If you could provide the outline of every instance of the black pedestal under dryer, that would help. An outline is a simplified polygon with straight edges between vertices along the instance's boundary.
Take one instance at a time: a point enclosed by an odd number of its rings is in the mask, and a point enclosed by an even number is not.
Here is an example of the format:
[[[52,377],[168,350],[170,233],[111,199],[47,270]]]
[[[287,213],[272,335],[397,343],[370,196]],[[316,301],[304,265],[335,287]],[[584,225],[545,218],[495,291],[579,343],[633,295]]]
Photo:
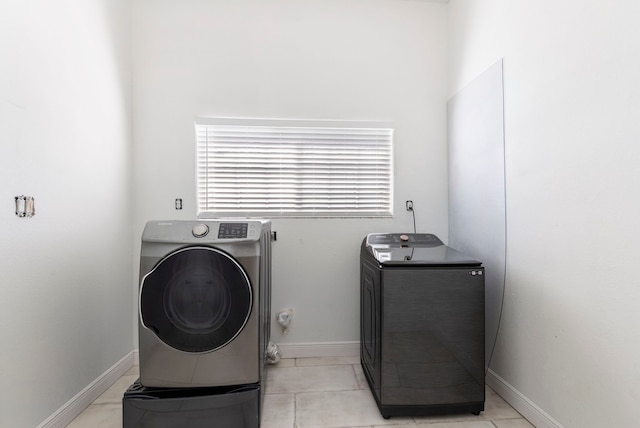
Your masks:
[[[484,269],[479,261],[470,258],[444,245],[434,234],[375,233],[367,235],[361,246],[361,364],[373,395],[383,417],[430,415],[453,413],[478,413],[484,410],[485,393],[484,372]]]
[[[260,384],[203,388],[151,388],[143,387],[139,382],[135,382],[124,394],[123,403],[123,428],[260,428],[260,398],[262,393]]]
[[[254,383],[260,381],[269,334],[270,308],[270,222],[263,220],[244,220],[237,220],[148,222],[142,234],[139,301],[139,348],[140,382],[144,387],[205,387]]]

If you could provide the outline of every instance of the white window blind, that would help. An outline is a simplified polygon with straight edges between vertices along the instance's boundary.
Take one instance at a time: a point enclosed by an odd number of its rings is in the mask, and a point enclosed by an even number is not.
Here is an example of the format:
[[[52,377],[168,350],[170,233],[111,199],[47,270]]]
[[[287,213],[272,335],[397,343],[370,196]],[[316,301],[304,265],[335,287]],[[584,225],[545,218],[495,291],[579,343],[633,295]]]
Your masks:
[[[284,217],[289,216],[344,217],[386,217],[392,215],[392,152],[393,130],[380,124],[348,122],[236,119],[196,119],[198,218],[208,218],[228,215]]]

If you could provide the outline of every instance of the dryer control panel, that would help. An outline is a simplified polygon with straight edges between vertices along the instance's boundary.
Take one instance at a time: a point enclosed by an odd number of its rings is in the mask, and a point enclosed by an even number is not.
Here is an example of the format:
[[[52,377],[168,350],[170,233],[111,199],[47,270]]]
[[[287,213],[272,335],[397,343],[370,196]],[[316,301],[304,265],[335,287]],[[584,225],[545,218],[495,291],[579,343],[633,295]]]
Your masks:
[[[231,239],[246,238],[248,231],[249,227],[248,223],[230,223],[222,222],[219,224],[218,235],[218,239]]]
[[[260,240],[264,232],[270,230],[271,224],[269,220],[251,219],[242,220],[228,219],[220,219],[218,220],[184,221],[179,220],[169,221],[150,221],[146,224],[142,238],[144,242],[154,242],[196,244],[234,243],[243,242],[256,242]]]

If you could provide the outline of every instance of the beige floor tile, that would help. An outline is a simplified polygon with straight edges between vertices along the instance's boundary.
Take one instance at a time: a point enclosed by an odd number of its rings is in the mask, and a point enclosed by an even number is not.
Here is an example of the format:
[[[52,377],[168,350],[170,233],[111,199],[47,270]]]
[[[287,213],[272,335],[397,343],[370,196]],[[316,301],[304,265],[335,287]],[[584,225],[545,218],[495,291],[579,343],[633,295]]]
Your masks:
[[[505,401],[489,388],[486,388],[485,406],[485,410],[478,415],[467,413],[456,414],[437,416],[414,417],[416,423],[423,423],[450,422],[458,422],[490,421],[505,419],[518,419],[523,417],[509,405]]]
[[[507,403],[497,394],[489,388],[486,388],[486,393],[485,410],[482,414],[483,418],[489,420],[516,419],[520,419],[523,417]]]
[[[491,421],[454,421],[452,422],[443,422],[424,424],[416,424],[414,428],[495,428]]]
[[[88,407],[66,427],[68,428],[122,428],[122,408],[121,404],[109,403],[103,404],[93,404]]]
[[[396,417],[386,420],[381,416],[369,389],[359,362],[349,358],[341,359],[321,358],[304,359],[299,367],[295,365],[301,360],[283,359],[277,364],[270,367],[264,404],[262,428],[492,428],[534,428],[492,390],[487,388],[485,410],[479,416],[468,414],[427,417]],[[122,428],[122,395],[139,375],[138,366],[134,366],[70,424],[69,428]]]
[[[399,420],[391,418],[391,419],[387,421],[387,423],[392,425],[373,425],[372,428],[416,428],[417,424],[413,422],[409,422],[405,420]]]
[[[293,428],[295,420],[295,398],[293,394],[265,394],[263,412],[261,420],[261,428]]]
[[[293,367],[275,368],[268,371],[268,377],[266,391],[268,393],[286,393],[320,391],[334,391],[355,390],[359,388],[352,366],[348,365],[341,366],[303,367]]]
[[[478,422],[476,421],[484,422],[491,419],[482,417],[482,413],[479,415],[475,415],[468,413],[462,413],[460,414],[456,414],[433,416],[428,416],[414,417],[415,422],[420,426],[423,424],[427,425],[437,423],[450,423],[457,422],[455,423],[470,422]]]
[[[300,358],[296,359],[296,366],[302,367],[315,366],[344,365],[349,365],[360,364],[360,360],[359,357],[314,357],[312,358]]]
[[[367,381],[363,370],[361,365],[359,364],[353,366],[356,378],[357,381],[360,388],[361,389],[369,389],[369,386]]]
[[[531,424],[527,420],[523,418],[521,419],[510,419],[492,421],[497,428],[536,428]]]
[[[138,376],[134,374],[129,374],[121,377],[97,399],[95,400],[93,404],[116,403],[121,403],[124,394],[128,387],[132,385],[136,380]]]
[[[326,392],[313,392],[296,394],[296,428],[324,428],[355,427],[379,425],[395,425],[410,422],[410,418],[394,418],[386,421],[380,414],[370,392],[365,390],[356,390],[352,391]]]
[[[269,368],[277,368],[288,367],[292,367],[296,365],[296,359],[292,358],[282,358],[284,359],[280,359],[277,363],[270,365],[269,364]]]
[[[130,375],[134,375],[138,378],[140,373],[139,369],[139,365],[135,364],[137,365],[134,365],[124,374],[125,376]]]

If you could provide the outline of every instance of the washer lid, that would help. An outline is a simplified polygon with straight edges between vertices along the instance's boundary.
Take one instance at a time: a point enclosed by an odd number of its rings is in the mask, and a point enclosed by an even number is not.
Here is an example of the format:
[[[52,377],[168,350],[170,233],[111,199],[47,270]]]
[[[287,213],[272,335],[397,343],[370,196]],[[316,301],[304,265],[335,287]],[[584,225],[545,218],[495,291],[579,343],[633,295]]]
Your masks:
[[[390,233],[392,234],[374,233],[368,235],[365,239],[365,244],[368,251],[379,263],[385,266],[405,266],[409,265],[418,266],[481,266],[481,262],[465,255],[443,244],[439,238],[432,234]]]

